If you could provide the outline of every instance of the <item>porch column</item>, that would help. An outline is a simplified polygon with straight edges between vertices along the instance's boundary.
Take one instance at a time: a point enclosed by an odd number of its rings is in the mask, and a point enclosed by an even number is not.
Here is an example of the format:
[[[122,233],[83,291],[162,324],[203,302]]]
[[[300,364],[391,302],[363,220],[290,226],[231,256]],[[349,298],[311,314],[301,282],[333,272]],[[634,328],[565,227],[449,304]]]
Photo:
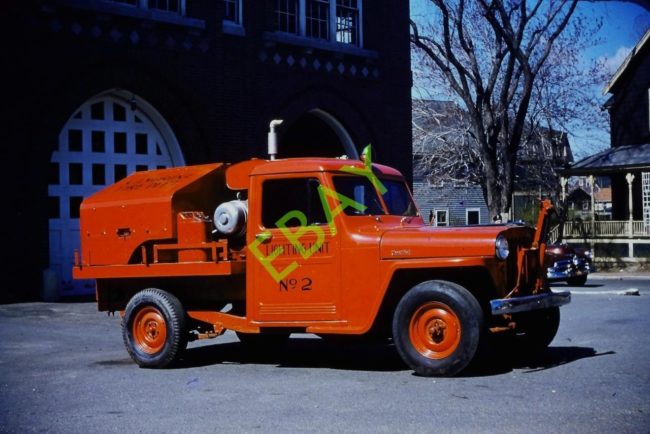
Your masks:
[[[591,189],[591,217],[592,236],[596,236],[596,230],[595,207],[595,178],[593,175],[589,175],[588,180],[589,185],[590,183]]]
[[[562,202],[565,202],[566,200],[566,189],[568,181],[568,179],[563,176],[561,178],[560,176],[561,192],[561,198]]]
[[[633,236],[633,195],[632,184],[635,178],[635,176],[631,173],[627,173],[625,178],[628,184],[628,194],[629,216],[629,237],[632,238]]]

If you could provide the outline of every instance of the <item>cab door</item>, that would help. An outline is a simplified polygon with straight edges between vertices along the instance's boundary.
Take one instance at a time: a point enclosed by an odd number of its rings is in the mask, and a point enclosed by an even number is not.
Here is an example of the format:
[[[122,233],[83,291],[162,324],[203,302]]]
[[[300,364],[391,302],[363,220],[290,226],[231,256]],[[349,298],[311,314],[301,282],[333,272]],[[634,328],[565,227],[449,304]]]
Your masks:
[[[247,267],[247,316],[253,321],[276,323],[324,321],[332,321],[340,318],[339,310],[340,288],[339,236],[330,232],[325,213],[319,195],[318,188],[322,181],[321,177],[298,174],[290,177],[286,175],[276,176],[254,177],[251,187],[250,197],[262,198],[250,204]]]

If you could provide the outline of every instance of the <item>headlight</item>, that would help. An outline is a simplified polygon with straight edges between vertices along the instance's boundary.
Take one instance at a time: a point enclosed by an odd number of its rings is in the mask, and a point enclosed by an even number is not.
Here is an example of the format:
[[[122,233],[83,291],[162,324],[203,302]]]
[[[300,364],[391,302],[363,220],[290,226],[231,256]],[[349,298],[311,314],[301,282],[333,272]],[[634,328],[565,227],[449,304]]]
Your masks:
[[[497,258],[504,260],[508,257],[509,253],[509,247],[507,239],[503,235],[499,235],[496,239],[495,244],[495,249]]]

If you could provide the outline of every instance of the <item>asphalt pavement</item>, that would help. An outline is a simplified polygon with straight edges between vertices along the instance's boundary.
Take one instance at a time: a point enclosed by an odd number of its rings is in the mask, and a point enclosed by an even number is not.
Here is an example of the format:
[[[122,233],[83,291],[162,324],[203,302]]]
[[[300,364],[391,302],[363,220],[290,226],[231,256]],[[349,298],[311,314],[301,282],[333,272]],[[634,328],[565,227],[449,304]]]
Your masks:
[[[573,302],[563,307],[560,330],[545,355],[526,361],[517,356],[516,349],[495,349],[489,362],[452,378],[424,378],[413,375],[390,345],[361,345],[329,342],[312,335],[293,335],[285,348],[262,353],[250,353],[230,331],[216,340],[192,343],[183,362],[173,369],[157,370],[140,369],[129,359],[121,339],[119,318],[97,312],[94,303],[29,303],[0,306],[0,433],[50,432],[55,433],[205,433],[284,433],[505,432],[540,433],[649,432],[650,420],[650,275],[605,276],[591,275],[586,287],[572,288]],[[638,296],[621,295],[631,289],[638,289]]]

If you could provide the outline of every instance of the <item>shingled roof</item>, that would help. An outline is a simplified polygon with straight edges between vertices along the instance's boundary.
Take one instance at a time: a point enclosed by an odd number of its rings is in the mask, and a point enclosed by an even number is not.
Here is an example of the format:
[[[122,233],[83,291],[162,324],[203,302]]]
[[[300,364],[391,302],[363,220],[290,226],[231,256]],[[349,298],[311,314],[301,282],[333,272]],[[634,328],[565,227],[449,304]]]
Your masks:
[[[608,149],[599,153],[580,160],[567,169],[561,172],[567,175],[587,175],[604,174],[617,171],[625,170],[650,169],[650,143],[647,144],[622,146]]]

